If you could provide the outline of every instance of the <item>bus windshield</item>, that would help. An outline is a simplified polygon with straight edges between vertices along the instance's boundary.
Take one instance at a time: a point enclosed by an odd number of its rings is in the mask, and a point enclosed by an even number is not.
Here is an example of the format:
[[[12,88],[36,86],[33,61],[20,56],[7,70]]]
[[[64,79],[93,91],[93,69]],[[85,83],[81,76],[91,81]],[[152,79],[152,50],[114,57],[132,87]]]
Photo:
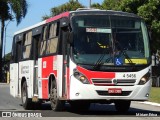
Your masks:
[[[90,64],[94,65],[98,63],[99,62],[103,65],[128,65],[129,63],[133,63],[136,65],[148,64],[150,61],[149,43],[147,30],[145,25],[143,21],[142,20],[138,18],[121,16],[121,17],[117,16],[97,15],[82,15],[78,16],[74,16],[72,19],[73,37],[73,58],[76,63],[81,64]]]

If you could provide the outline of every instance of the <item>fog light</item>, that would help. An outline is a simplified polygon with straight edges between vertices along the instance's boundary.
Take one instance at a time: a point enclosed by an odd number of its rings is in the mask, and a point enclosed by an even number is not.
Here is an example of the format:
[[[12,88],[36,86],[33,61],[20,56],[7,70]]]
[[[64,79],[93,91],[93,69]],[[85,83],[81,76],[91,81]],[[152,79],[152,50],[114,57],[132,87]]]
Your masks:
[[[149,97],[149,94],[147,92],[146,97]]]
[[[77,93],[74,95],[79,96],[80,93]]]

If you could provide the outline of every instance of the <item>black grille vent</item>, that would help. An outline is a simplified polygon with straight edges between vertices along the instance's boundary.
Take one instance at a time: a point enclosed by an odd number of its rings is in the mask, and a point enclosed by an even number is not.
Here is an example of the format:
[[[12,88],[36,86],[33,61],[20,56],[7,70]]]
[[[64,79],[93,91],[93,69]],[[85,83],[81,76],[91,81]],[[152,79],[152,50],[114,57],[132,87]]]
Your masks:
[[[110,79],[92,79],[92,82],[97,84],[98,83],[112,83],[112,80]]]
[[[136,81],[136,79],[92,79],[93,84],[97,86],[108,86],[106,85],[113,86],[134,86]]]
[[[121,79],[117,79],[117,83],[135,83],[137,81],[134,79],[125,79],[127,80]]]

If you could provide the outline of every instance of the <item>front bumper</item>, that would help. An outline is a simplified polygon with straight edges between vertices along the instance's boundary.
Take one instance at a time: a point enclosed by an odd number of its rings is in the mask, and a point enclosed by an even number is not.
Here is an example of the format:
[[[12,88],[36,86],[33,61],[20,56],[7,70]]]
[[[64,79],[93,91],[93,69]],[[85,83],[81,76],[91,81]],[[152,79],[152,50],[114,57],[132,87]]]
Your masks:
[[[151,80],[150,80],[144,85],[125,86],[96,86],[92,84],[84,84],[82,83],[73,76],[71,76],[70,79],[70,100],[125,100],[140,101],[144,101],[148,100],[149,90],[150,92],[151,86]],[[108,90],[108,88],[120,88],[122,89],[122,93],[126,93],[122,95],[113,95],[107,94]],[[100,92],[97,92],[98,91]]]

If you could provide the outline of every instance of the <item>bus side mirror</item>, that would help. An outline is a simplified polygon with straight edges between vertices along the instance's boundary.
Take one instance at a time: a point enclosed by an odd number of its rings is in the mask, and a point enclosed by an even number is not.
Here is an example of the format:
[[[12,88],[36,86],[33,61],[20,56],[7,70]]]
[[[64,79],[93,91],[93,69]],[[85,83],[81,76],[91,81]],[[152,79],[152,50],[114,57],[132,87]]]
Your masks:
[[[60,19],[60,27],[63,28],[68,27],[69,26],[69,22],[68,18],[64,17],[65,18]]]

